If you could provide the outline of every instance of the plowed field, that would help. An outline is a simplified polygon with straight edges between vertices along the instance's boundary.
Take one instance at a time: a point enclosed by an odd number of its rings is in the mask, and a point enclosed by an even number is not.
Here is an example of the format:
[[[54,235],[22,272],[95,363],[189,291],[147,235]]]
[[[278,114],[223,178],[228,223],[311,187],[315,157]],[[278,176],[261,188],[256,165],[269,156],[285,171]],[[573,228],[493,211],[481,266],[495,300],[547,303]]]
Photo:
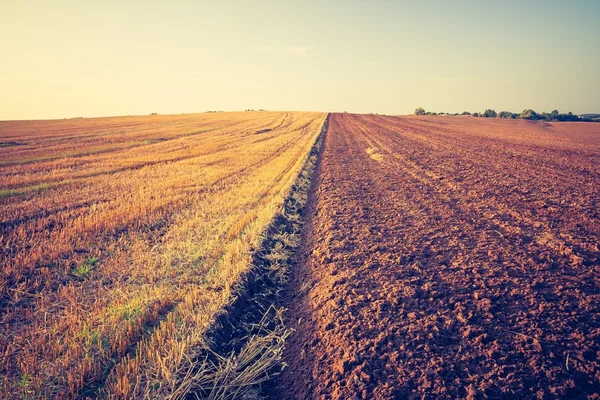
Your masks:
[[[289,316],[297,326],[286,351],[288,367],[277,386],[285,398],[556,398],[600,398],[600,124],[554,123],[450,117],[423,118],[333,114],[310,203],[308,227],[298,265],[289,290]]]

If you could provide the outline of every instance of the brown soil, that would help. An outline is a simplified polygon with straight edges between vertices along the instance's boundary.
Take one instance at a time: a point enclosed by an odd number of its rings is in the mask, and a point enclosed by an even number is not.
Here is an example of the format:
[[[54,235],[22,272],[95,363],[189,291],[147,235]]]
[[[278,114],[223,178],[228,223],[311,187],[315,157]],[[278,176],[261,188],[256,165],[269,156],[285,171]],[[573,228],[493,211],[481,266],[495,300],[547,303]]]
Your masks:
[[[572,123],[543,123],[451,117],[409,118],[333,114],[308,210],[310,222],[304,233],[304,246],[287,295],[288,316],[296,329],[285,352],[288,366],[275,387],[277,398],[387,399],[401,398],[600,398],[600,124]]]

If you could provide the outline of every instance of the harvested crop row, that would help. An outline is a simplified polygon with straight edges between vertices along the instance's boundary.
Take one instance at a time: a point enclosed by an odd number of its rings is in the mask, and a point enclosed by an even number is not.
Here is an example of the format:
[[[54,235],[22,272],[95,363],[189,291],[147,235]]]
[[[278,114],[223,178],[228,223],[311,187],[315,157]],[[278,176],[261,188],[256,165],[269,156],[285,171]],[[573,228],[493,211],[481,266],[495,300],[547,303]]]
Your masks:
[[[312,218],[289,294],[290,320],[299,323],[287,349],[289,367],[279,383],[280,394],[295,398],[475,398],[486,397],[550,398],[555,397],[586,398],[600,393],[600,248],[600,190],[600,127],[592,124],[534,123],[522,121],[492,121],[470,118],[409,118],[332,114],[310,213]]]
[[[1,142],[19,142],[19,146],[1,148],[0,183],[0,213],[2,242],[0,288],[0,366],[3,377],[0,389],[6,397],[32,396],[54,398],[100,395],[119,398],[168,396],[179,389],[180,377],[191,370],[190,359],[215,315],[231,298],[231,290],[249,265],[252,249],[279,208],[320,130],[325,114],[260,112],[28,122],[5,122],[0,125]],[[256,131],[270,129],[258,136]]]

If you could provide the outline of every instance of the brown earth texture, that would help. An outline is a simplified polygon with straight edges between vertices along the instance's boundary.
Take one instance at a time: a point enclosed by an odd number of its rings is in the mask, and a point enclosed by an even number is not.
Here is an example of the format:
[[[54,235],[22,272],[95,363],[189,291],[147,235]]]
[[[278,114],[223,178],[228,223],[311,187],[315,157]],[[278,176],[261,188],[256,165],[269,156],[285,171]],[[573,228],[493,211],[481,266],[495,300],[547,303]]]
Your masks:
[[[285,359],[288,365],[274,387],[276,398],[354,399],[521,398],[600,398],[600,123],[552,123],[459,117],[395,117],[368,115],[333,114],[309,202],[308,220],[286,300],[289,321],[295,330],[287,347]]]

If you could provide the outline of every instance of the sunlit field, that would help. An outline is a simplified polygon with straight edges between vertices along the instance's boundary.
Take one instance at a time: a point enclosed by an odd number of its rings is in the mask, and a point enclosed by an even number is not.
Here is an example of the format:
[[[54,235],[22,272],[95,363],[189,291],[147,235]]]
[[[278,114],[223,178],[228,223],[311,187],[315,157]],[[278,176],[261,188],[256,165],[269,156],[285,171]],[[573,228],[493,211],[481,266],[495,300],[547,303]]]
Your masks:
[[[232,288],[248,268],[253,247],[281,206],[323,124],[325,113],[246,112],[42,121],[0,122],[0,316],[0,391],[10,398],[67,398],[93,396],[130,398],[167,396],[178,389],[179,378],[193,369],[191,357],[215,315],[232,299]]]

